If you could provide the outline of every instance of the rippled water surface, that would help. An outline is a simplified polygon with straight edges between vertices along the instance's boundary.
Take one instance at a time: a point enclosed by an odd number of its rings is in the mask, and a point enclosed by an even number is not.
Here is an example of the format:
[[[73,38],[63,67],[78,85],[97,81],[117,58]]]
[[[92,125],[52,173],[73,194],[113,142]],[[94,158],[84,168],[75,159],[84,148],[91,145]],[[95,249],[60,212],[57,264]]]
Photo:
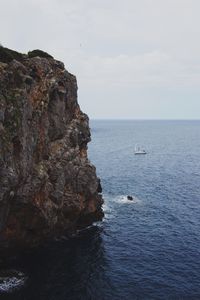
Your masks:
[[[39,299],[49,300],[86,299],[200,299],[200,121],[91,121],[93,140],[89,148],[90,159],[96,165],[98,174],[101,178],[103,187],[105,202],[104,208],[105,212],[104,221],[91,227],[69,240],[62,239],[45,246],[32,253],[23,253],[19,259],[13,258],[7,267],[17,270],[26,278],[22,287],[8,288],[7,292],[1,292],[1,285],[3,281],[0,273],[0,299],[32,300]],[[147,156],[134,156],[134,147],[136,143],[144,145],[148,152]],[[131,202],[126,199],[127,194],[135,197]]]

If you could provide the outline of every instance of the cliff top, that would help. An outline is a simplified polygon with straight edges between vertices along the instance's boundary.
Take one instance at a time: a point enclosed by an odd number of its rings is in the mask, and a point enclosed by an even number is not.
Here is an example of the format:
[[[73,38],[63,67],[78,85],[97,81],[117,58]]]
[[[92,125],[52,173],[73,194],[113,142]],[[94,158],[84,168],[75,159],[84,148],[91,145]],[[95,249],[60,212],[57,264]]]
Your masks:
[[[53,58],[51,55],[43,51],[38,49],[31,51],[28,52],[28,54],[23,54],[21,53],[10,49],[2,46],[0,46],[0,62],[7,63],[11,62],[13,60],[22,61],[23,59],[36,57],[49,58]]]

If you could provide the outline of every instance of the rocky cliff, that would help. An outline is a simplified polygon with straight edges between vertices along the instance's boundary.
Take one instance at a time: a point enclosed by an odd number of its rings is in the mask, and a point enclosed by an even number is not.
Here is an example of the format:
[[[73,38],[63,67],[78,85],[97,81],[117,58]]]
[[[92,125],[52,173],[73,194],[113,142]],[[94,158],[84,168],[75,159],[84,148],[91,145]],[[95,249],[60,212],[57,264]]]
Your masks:
[[[78,227],[88,225],[96,220],[100,220],[103,214],[101,209],[102,201],[100,182],[96,175],[95,167],[89,161],[87,155],[87,144],[90,140],[90,133],[87,114],[82,113],[77,102],[77,85],[76,78],[65,69],[63,64],[42,51],[31,51],[27,56],[8,49],[0,47],[0,245],[14,245],[19,244],[34,245],[47,238],[63,233],[73,232]]]

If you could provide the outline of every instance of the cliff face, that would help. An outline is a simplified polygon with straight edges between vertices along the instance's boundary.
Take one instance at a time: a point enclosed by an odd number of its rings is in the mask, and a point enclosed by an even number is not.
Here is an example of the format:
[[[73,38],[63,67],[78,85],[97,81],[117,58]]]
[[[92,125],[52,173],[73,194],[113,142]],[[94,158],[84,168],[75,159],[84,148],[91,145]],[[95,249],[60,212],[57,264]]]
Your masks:
[[[21,55],[15,59],[11,58],[7,59],[0,54],[0,244],[9,246],[22,243],[33,245],[46,238],[65,232],[73,232],[77,227],[91,224],[94,220],[100,220],[103,214],[101,209],[102,201],[100,182],[96,175],[95,167],[89,161],[87,157],[87,144],[90,140],[90,132],[88,124],[88,117],[81,111],[77,101],[77,85],[76,78],[64,69],[64,65],[50,57],[40,57]]]

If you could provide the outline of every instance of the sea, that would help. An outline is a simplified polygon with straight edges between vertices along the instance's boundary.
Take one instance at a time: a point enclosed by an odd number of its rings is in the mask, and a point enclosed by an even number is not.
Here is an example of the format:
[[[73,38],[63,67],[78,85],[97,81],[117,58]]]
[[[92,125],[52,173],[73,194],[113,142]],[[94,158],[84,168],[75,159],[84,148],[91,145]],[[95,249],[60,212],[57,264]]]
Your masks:
[[[94,300],[175,299],[185,300],[200,299],[200,121],[169,121],[93,120],[90,123],[92,138],[88,151],[90,160],[96,167],[98,175],[101,179],[103,190],[105,216],[102,222],[98,222],[68,239],[64,236],[59,239],[41,247],[32,252],[27,252],[13,258],[5,266],[4,274],[0,271],[0,299],[21,300]],[[134,148],[136,144],[141,145],[147,151],[147,155],[134,155]],[[132,202],[127,199],[128,195],[133,197]]]

